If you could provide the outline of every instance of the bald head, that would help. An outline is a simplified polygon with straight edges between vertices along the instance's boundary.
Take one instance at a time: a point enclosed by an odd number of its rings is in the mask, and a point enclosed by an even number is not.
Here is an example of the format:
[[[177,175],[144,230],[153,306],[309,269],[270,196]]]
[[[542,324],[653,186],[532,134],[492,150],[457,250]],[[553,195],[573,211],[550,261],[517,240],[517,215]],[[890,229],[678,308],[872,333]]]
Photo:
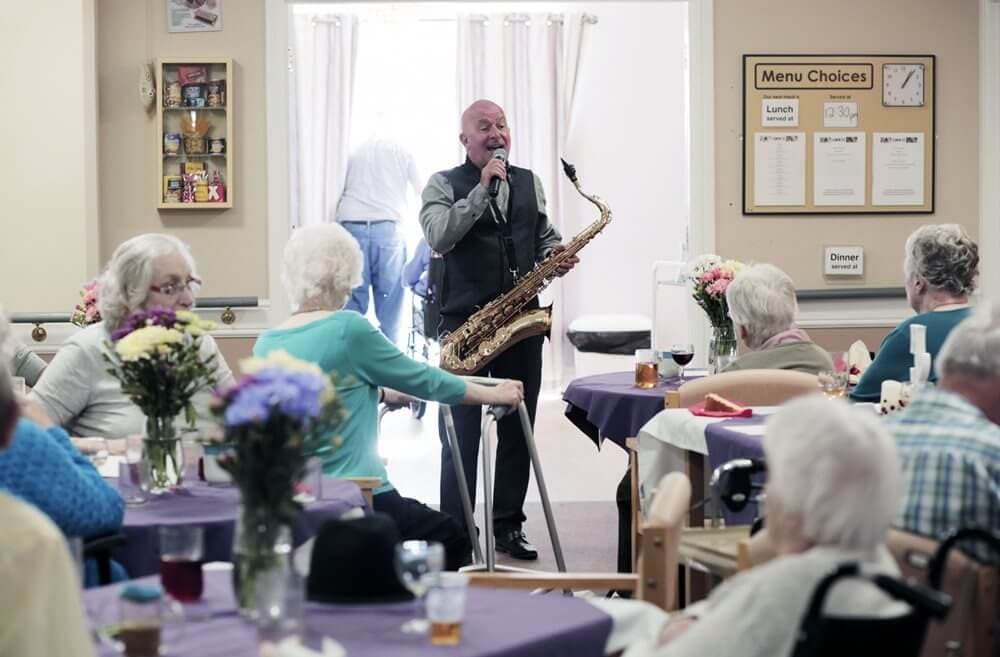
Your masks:
[[[510,135],[503,109],[492,101],[481,99],[472,103],[462,114],[460,141],[465,148],[469,160],[480,169],[484,167],[496,149],[503,148],[509,153],[510,147]]]

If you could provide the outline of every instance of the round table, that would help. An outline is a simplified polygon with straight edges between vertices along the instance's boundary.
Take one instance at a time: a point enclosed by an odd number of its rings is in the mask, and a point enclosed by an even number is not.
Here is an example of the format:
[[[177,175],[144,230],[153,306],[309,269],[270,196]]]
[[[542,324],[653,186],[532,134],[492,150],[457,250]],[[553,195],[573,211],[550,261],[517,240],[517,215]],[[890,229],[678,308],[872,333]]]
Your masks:
[[[234,486],[217,486],[196,480],[175,491],[152,497],[143,505],[126,507],[122,531],[126,538],[125,544],[113,550],[112,557],[122,565],[132,578],[159,573],[160,565],[158,527],[165,525],[200,525],[204,527],[204,561],[230,561],[236,518],[239,506],[239,490]],[[325,521],[337,518],[352,508],[363,508],[366,504],[359,487],[352,482],[324,476],[321,499],[307,505],[293,526],[293,539],[296,546],[315,535]]]
[[[659,380],[655,388],[643,389],[634,385],[634,372],[623,372],[594,375],[573,380],[565,390],[562,398],[567,402],[566,417],[600,446],[601,439],[608,438],[625,450],[625,439],[636,436],[643,425],[664,408],[666,392],[676,390],[682,383],[704,376],[703,372],[694,375],[689,369],[684,379],[673,377]]]

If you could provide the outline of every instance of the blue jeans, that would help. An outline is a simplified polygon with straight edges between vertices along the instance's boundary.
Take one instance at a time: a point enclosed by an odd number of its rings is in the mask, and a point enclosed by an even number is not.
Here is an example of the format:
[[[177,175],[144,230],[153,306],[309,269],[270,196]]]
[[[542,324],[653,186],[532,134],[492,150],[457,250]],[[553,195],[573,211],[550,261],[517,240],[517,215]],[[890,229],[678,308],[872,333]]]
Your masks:
[[[402,275],[406,260],[406,246],[395,221],[356,221],[346,220],[341,222],[344,228],[350,232],[359,243],[364,260],[362,285],[354,289],[346,308],[366,315],[369,304],[369,289],[373,292],[375,313],[382,332],[394,345],[398,340],[404,293]]]

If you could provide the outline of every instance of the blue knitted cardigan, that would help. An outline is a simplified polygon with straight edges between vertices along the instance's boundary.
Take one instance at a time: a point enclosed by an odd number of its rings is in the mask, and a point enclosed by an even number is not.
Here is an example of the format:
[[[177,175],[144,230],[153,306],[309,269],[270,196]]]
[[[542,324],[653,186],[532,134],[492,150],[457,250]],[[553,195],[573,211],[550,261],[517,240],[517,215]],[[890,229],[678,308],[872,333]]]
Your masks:
[[[121,528],[124,512],[124,503],[117,490],[106,482],[87,458],[74,447],[65,431],[57,426],[45,429],[23,417],[17,423],[12,441],[7,449],[0,451],[0,488],[5,490],[40,509],[68,536],[90,537],[117,531]]]

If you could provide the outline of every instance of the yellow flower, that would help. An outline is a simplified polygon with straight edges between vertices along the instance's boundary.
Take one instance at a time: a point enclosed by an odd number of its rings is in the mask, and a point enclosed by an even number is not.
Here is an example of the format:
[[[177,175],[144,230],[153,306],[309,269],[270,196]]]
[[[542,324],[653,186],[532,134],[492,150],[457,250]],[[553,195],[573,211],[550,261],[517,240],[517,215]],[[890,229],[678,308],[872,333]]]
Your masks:
[[[321,376],[325,376],[319,365],[293,357],[286,350],[277,350],[270,353],[265,358],[254,357],[240,361],[240,369],[246,376],[265,368],[274,367],[291,371],[307,372]]]
[[[335,391],[330,379],[317,364],[299,359],[292,356],[285,350],[276,350],[271,352],[265,358],[253,357],[240,361],[240,368],[244,375],[251,375],[265,368],[274,367],[294,372],[306,372],[322,378],[324,382],[324,389],[320,400],[323,405],[335,400]]]
[[[176,316],[178,320],[179,327],[186,333],[194,337],[202,337],[206,332],[215,328],[215,323],[207,320],[203,320],[195,313],[191,311],[177,311]]]
[[[169,345],[182,342],[183,337],[180,331],[159,326],[148,326],[136,330],[121,339],[115,346],[115,351],[123,361],[134,361],[148,358],[155,353],[165,354],[169,352]]]

